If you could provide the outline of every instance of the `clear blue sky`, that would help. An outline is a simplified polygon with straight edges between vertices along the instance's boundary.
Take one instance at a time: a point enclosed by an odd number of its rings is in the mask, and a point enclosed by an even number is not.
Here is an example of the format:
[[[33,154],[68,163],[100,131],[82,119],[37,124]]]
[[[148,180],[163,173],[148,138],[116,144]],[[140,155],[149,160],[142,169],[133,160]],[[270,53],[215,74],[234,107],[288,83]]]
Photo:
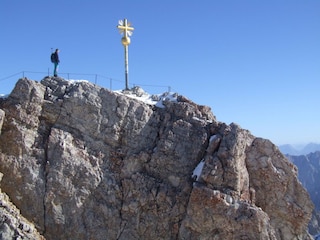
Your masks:
[[[270,139],[274,144],[320,142],[320,113],[319,109],[320,97],[320,0],[198,0],[124,0],[120,1],[90,0],[57,0],[53,1],[39,0],[0,0],[0,93],[9,93],[22,73],[10,78],[6,78],[21,71],[42,72],[24,74],[33,80],[41,80],[48,71],[52,72],[52,65],[49,60],[51,48],[60,48],[60,73],[83,73],[100,74],[123,82],[113,81],[112,88],[124,88],[124,53],[120,35],[116,27],[120,19],[127,18],[135,28],[129,48],[129,84],[134,84],[167,86],[197,103],[210,106],[219,121],[228,123],[235,122],[256,136]],[[162,93],[168,89],[164,87],[153,87],[141,86],[151,93]],[[96,84],[110,88],[110,80],[98,77]],[[72,79],[88,79],[94,82],[93,76],[71,75]]]

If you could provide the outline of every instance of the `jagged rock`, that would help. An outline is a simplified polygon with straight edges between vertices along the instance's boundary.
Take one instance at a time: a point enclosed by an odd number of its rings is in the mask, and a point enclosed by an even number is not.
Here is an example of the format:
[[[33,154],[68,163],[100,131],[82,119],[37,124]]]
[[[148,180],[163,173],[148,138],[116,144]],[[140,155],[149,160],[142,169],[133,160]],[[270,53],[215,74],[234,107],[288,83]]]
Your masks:
[[[262,208],[270,217],[272,226],[276,229],[277,238],[284,239],[288,236],[296,236],[300,232],[307,228],[308,222],[306,217],[311,218],[310,209],[312,212],[313,205],[306,190],[302,187],[301,183],[297,180],[297,168],[283,156],[277,147],[268,140],[258,138],[257,137],[248,151],[247,156],[247,167],[250,178],[250,186],[256,190],[256,205]],[[307,239],[307,236],[302,235],[300,239]],[[308,198],[308,202],[304,200]]]
[[[307,232],[307,224],[310,219],[313,206],[306,191],[297,180],[296,170],[270,141],[256,138],[236,124],[227,125],[217,121],[210,108],[198,105],[182,96],[177,96],[176,102],[164,97],[160,108],[132,98],[123,93],[112,92],[88,82],[70,82],[60,78],[47,77],[39,83],[26,79],[20,79],[7,99],[0,102],[0,171],[4,174],[1,187],[28,220],[34,222],[39,232],[48,239],[85,239],[312,239]],[[203,167],[196,178],[192,178],[193,171],[200,162]],[[140,90],[134,89],[135,93],[141,94]]]
[[[180,230],[180,238],[183,239],[276,239],[274,230],[271,225],[269,217],[261,208],[244,201],[233,201],[231,196],[216,190],[216,191],[198,184],[194,186],[191,194],[186,216],[183,221]]]
[[[320,151],[315,151],[317,152],[310,153],[306,155],[302,155],[296,156],[286,155],[290,161],[294,163],[298,168],[298,177],[304,187],[309,191],[310,197],[314,204],[315,208],[312,215],[313,215],[309,225],[309,231],[313,236],[320,233],[320,190],[318,182],[320,178]]]
[[[36,240],[41,240],[45,238],[39,234],[34,225],[22,216],[21,216],[20,212],[11,202],[8,196],[0,190],[0,239],[7,240],[25,239]],[[0,182],[3,175],[4,174],[0,173]]]

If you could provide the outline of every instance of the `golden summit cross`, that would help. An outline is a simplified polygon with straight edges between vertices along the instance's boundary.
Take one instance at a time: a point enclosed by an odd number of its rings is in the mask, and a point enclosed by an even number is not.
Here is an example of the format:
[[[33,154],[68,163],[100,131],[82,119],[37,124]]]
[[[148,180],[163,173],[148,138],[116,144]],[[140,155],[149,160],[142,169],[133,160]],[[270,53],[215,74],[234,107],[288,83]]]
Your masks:
[[[128,23],[127,19],[123,19],[125,20],[119,20],[119,25],[116,27],[120,30],[120,34],[123,34],[123,36],[121,40],[123,47],[124,45],[125,55],[125,80],[126,84],[125,89],[127,90],[129,89],[128,84],[128,46],[130,43],[130,36],[132,35],[132,31],[135,29],[130,25],[132,24]]]
[[[131,27],[131,23],[129,23],[128,24],[127,19],[124,19],[119,21],[119,25],[117,27],[120,31],[121,34],[124,34],[124,37],[128,37],[132,35],[132,32],[131,31],[135,30],[133,29],[135,28]]]

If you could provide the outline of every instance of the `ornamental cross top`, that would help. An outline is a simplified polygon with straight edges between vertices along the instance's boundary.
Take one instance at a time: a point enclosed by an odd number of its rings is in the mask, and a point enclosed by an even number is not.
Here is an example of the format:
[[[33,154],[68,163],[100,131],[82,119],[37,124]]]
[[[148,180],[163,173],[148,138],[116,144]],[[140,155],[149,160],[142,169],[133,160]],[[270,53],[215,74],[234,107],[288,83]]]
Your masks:
[[[119,28],[120,34],[124,34],[124,37],[127,37],[132,35],[132,31],[135,29],[132,27],[131,28],[131,23],[129,23],[128,24],[127,19],[123,19],[125,20],[119,20],[119,25],[117,26],[118,30]]]

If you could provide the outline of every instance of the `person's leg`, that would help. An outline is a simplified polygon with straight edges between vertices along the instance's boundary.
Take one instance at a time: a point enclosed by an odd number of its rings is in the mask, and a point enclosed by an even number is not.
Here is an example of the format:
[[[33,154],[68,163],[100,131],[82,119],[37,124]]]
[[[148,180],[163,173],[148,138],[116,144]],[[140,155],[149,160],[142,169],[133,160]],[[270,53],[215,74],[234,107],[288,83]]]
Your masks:
[[[56,71],[57,65],[58,64],[54,63],[54,70],[53,73],[55,77],[56,75]]]
[[[54,76],[57,76],[58,67],[58,63],[54,63]]]

